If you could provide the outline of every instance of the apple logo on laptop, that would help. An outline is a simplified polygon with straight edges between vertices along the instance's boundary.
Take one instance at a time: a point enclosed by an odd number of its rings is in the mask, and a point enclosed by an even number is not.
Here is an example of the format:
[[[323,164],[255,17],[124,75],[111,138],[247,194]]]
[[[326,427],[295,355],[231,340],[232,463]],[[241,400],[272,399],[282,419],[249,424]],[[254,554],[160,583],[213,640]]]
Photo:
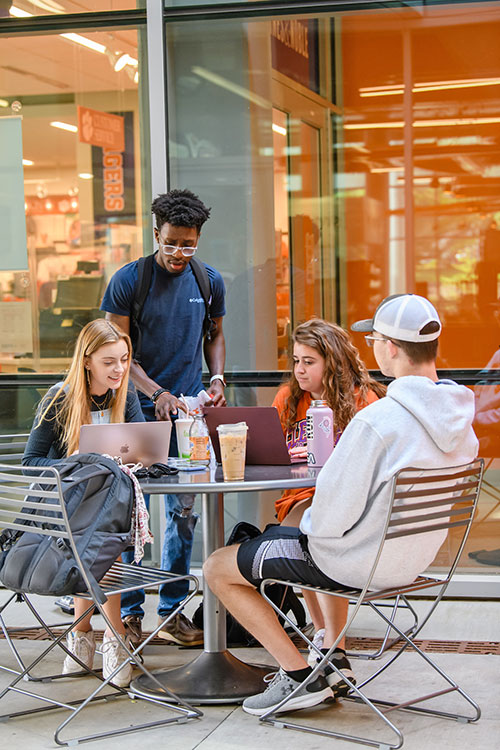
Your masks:
[[[124,454],[128,453],[130,449],[128,444],[125,444],[120,447],[120,453]]]

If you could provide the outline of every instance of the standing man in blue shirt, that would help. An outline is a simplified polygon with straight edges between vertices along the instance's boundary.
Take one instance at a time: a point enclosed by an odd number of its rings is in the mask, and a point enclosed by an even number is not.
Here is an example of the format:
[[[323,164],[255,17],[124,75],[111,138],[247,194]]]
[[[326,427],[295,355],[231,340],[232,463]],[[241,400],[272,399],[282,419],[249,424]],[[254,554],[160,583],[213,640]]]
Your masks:
[[[115,273],[108,284],[101,307],[106,313],[106,317],[132,336],[135,360],[131,364],[130,376],[137,389],[146,421],[168,420],[177,413],[179,394],[196,395],[202,388],[202,358],[203,354],[210,374],[209,392],[216,406],[225,406],[224,387],[225,342],[221,321],[225,313],[225,290],[222,278],[217,270],[203,263],[210,283],[209,312],[201,289],[191,266],[191,260],[197,250],[202,226],[209,217],[210,211],[197,196],[188,190],[173,190],[157,197],[151,206],[156,223],[154,234],[159,249],[155,252],[150,283],[138,325],[131,325],[134,319],[134,301],[138,296],[139,261],[130,262]],[[189,572],[194,530],[198,516],[193,511],[194,495],[165,495],[165,507],[167,523],[162,552],[162,568],[180,574]],[[157,633],[167,641],[181,645],[200,645],[203,641],[203,633],[181,612]],[[144,592],[131,592],[122,596],[122,617],[134,641],[139,642],[142,632]],[[187,594],[187,581],[160,588],[158,614],[163,620]],[[172,433],[171,454],[177,455],[175,429]],[[206,322],[208,316],[211,320],[208,336]]]

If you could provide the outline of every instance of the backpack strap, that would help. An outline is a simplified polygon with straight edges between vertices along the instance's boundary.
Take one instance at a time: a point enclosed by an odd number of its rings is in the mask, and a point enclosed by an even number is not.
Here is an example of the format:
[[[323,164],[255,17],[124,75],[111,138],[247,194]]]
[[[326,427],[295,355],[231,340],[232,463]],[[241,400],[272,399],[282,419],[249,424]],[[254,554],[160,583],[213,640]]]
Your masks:
[[[141,317],[143,308],[150,289],[155,253],[138,259],[137,271],[138,275],[131,311],[130,328],[135,360],[140,363],[142,339]],[[216,326],[211,316],[212,293],[210,279],[204,263],[192,256],[190,265],[204,301],[205,305],[205,317],[203,325],[203,335],[210,341]]]
[[[133,344],[134,358],[138,363],[140,360],[142,341],[141,315],[150,286],[153,272],[154,254],[141,257],[138,260],[137,270],[138,276],[133,298],[132,303],[130,325],[131,338]]]
[[[190,261],[190,265],[204,300],[205,306],[205,317],[203,325],[203,333],[209,342],[215,330],[216,324],[211,316],[212,294],[210,279],[206,267],[203,262],[193,256]]]

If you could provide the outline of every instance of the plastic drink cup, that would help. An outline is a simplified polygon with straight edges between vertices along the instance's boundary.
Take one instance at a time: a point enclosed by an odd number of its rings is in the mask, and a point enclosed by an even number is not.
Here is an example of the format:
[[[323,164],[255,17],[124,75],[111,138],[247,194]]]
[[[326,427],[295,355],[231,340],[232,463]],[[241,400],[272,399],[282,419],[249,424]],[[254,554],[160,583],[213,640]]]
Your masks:
[[[190,444],[189,433],[193,418],[178,418],[175,423],[177,436],[178,454],[179,458],[183,458],[190,459]]]
[[[233,424],[222,424],[217,426],[221,452],[222,464],[224,481],[234,481],[244,479],[246,444],[248,427],[245,421]]]

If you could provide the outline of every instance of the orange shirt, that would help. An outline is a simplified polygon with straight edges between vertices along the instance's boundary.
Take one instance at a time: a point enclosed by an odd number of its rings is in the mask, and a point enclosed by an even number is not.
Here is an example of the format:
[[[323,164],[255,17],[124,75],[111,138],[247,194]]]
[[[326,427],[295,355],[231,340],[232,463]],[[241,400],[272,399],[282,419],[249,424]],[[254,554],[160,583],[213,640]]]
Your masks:
[[[301,445],[306,445],[306,413],[311,403],[311,397],[310,393],[304,393],[298,404],[296,418],[293,428],[286,431],[285,436],[288,449]],[[298,502],[312,497],[314,493],[314,488],[302,488],[294,490],[287,490],[275,503],[276,514],[279,522],[282,522],[293,506]],[[277,408],[281,419],[286,407],[286,403],[290,393],[289,385],[285,385],[280,388],[274,400],[272,405]],[[357,398],[356,406],[358,411],[378,399],[377,395],[371,390],[367,394],[366,399],[361,404]]]

